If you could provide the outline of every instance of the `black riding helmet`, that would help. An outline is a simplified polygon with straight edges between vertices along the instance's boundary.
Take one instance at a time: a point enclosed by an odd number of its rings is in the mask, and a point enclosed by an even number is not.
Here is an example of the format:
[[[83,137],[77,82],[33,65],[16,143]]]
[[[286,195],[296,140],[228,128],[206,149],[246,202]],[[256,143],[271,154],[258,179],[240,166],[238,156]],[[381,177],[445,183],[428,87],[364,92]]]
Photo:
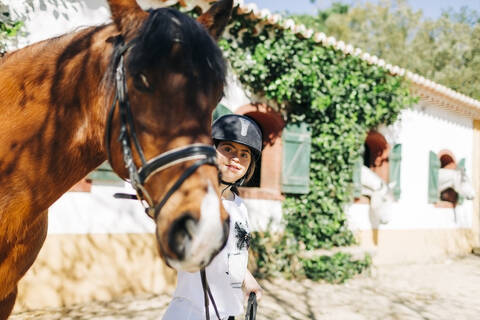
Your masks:
[[[249,175],[253,174],[252,170],[253,170],[252,164],[257,161],[260,157],[262,149],[262,131],[256,122],[250,118],[242,115],[232,114],[228,114],[217,119],[212,126],[212,138],[216,146],[221,141],[230,141],[246,145],[252,151],[252,161],[245,175],[237,181],[233,183],[229,183],[223,180],[219,174],[219,178],[222,183],[226,185],[232,186],[232,191],[238,195],[237,187],[243,184]]]
[[[250,118],[246,116],[234,114],[228,114],[217,119],[212,126],[212,137],[216,145],[221,141],[230,141],[246,145],[252,151],[253,161],[259,160],[262,149],[262,131],[256,122]]]

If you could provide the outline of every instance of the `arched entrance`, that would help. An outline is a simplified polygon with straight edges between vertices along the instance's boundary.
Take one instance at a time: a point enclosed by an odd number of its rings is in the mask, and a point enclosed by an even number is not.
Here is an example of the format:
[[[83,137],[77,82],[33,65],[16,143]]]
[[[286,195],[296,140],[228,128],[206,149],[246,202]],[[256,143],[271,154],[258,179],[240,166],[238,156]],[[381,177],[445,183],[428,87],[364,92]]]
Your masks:
[[[283,151],[281,135],[285,124],[281,116],[278,112],[264,104],[256,103],[258,104],[248,104],[237,109],[235,113],[248,116],[255,120],[261,128],[263,133],[263,150],[261,159],[257,166],[254,176],[251,181],[247,186],[240,188],[241,196],[245,198],[279,200],[283,199],[281,192],[282,153]]]

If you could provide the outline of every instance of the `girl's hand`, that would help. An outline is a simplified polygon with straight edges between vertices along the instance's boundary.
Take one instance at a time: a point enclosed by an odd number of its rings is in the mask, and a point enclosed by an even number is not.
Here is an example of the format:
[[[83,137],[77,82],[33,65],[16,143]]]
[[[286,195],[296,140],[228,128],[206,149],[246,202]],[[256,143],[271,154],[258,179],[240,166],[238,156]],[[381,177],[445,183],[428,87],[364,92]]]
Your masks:
[[[245,278],[243,284],[243,290],[246,298],[247,300],[251,292],[254,292],[256,295],[257,301],[260,301],[262,297],[263,293],[263,289],[261,287],[249,271],[247,269],[245,276]]]

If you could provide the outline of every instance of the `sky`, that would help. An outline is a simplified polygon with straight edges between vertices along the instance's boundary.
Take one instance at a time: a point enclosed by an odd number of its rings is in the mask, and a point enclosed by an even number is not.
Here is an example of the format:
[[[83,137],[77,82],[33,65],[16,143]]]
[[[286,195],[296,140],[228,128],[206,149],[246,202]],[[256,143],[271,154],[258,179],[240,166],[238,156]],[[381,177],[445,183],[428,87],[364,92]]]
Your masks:
[[[318,8],[323,9],[329,7],[336,0],[316,0],[316,4],[312,4],[309,0],[245,0],[244,3],[255,2],[260,9],[268,9],[272,12],[282,12],[287,11],[291,13],[314,14]],[[437,18],[441,15],[442,11],[452,8],[457,11],[463,6],[466,6],[480,12],[480,0],[408,0],[409,5],[417,10],[422,10],[424,16],[433,19]],[[340,2],[348,4],[353,4],[361,2],[365,2],[365,0],[344,0]],[[369,0],[372,2],[378,2],[378,0]]]

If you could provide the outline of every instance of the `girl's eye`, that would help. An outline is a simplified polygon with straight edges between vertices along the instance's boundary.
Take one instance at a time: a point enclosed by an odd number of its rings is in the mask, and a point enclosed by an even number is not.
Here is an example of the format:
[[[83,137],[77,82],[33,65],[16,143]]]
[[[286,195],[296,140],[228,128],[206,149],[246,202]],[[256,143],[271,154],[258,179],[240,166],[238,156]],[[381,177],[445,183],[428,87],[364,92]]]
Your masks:
[[[231,152],[231,148],[229,146],[225,146],[224,149],[226,152]]]
[[[248,158],[249,156],[249,154],[247,153],[242,153],[241,156],[243,158]]]

